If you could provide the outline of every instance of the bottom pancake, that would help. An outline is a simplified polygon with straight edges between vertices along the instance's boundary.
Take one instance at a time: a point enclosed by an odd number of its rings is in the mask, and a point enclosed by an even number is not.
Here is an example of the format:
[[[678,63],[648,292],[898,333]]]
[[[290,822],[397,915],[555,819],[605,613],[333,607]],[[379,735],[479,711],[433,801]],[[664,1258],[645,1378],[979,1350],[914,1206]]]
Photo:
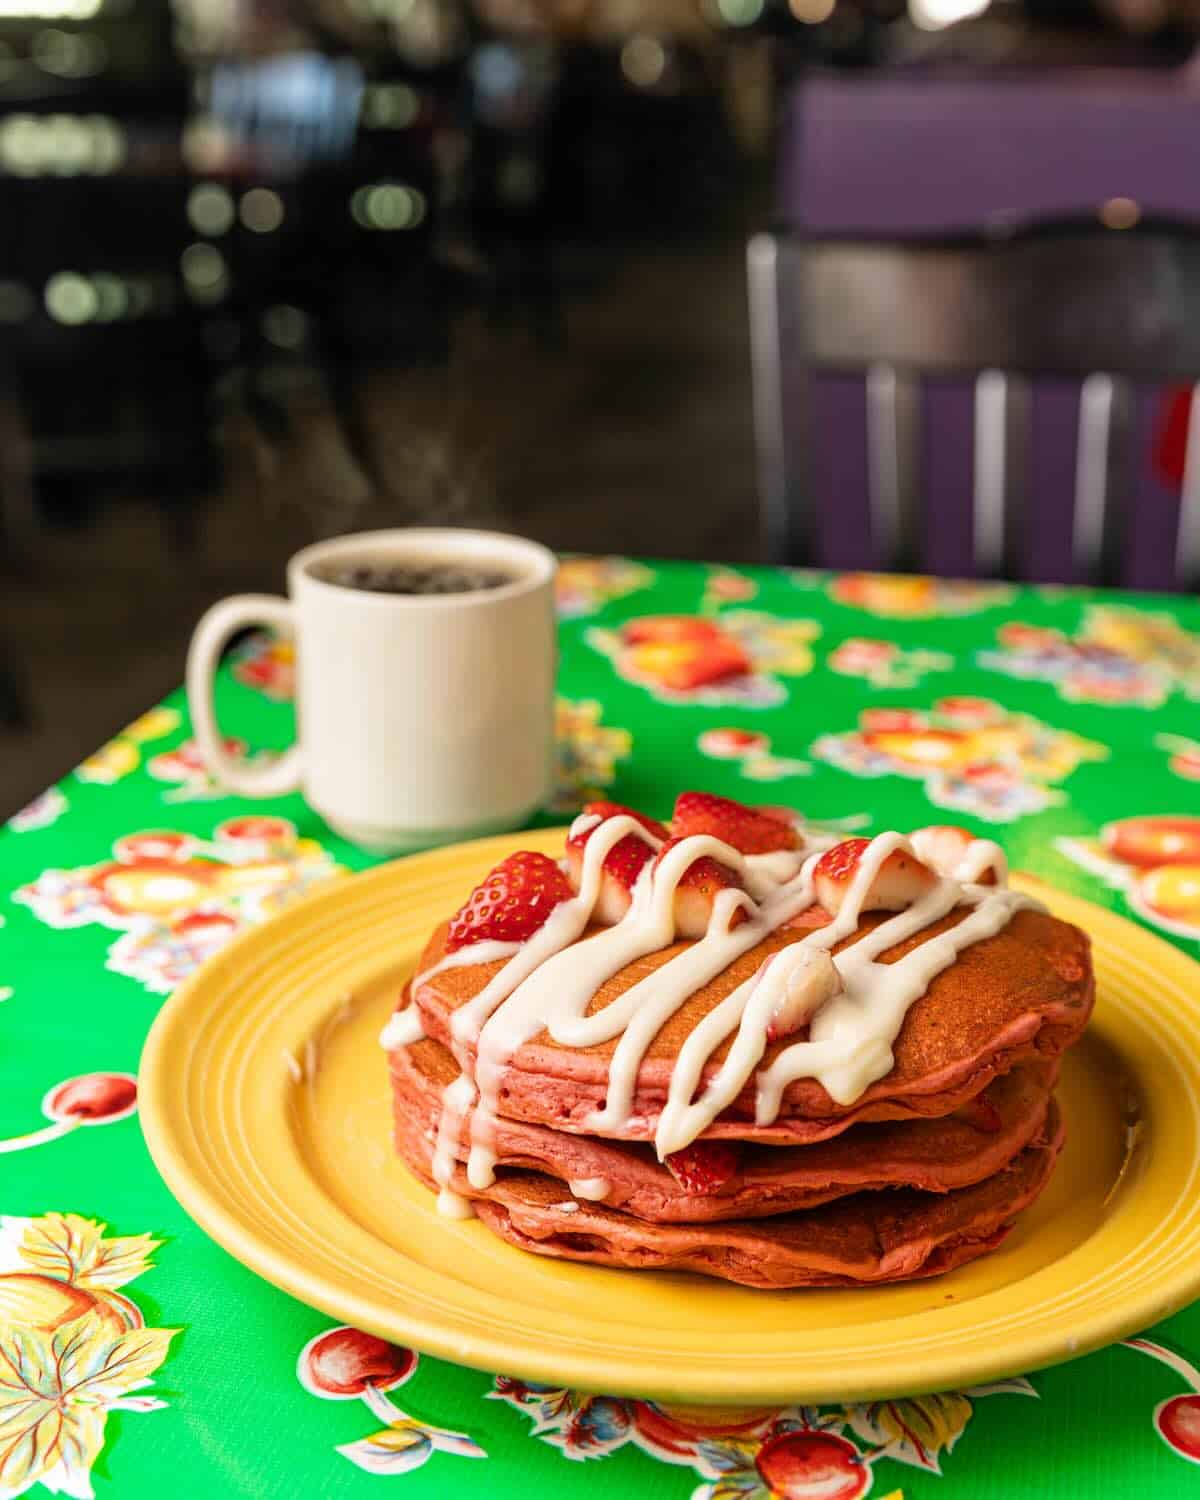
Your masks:
[[[830,1140],[798,1148],[748,1144],[736,1146],[737,1169],[714,1193],[689,1192],[656,1158],[652,1146],[557,1132],[545,1126],[501,1119],[497,1123],[495,1147],[500,1165],[543,1173],[562,1182],[587,1180],[601,1188],[604,1205],[658,1223],[695,1223],[799,1212],[856,1192],[906,1186],[940,1194],[966,1187],[998,1173],[1038,1136],[1045,1121],[1050,1090],[1059,1067],[1057,1061],[1018,1068],[996,1081],[961,1113],[940,1118],[861,1125]],[[443,1089],[458,1073],[452,1056],[437,1043],[428,1040],[393,1051],[391,1061],[397,1150],[407,1158],[420,1155],[420,1143],[405,1144],[403,1137],[437,1130]],[[465,1159],[467,1142],[459,1143],[459,1160]]]
[[[937,1196],[903,1188],[858,1194],[810,1211],[767,1218],[700,1224],[649,1223],[604,1206],[566,1195],[560,1181],[537,1172],[502,1169],[491,1188],[474,1190],[459,1167],[451,1186],[472,1202],[481,1221],[498,1236],[534,1254],[632,1269],[688,1271],[765,1289],[872,1285],[938,1275],[985,1253],[1001,1243],[1015,1216],[1035,1199],[1048,1182],[1064,1136],[1058,1105],[1052,1099],[1040,1134],[1005,1169],[974,1185]],[[432,1147],[422,1134],[406,1134],[402,1154],[421,1180],[431,1187]]]

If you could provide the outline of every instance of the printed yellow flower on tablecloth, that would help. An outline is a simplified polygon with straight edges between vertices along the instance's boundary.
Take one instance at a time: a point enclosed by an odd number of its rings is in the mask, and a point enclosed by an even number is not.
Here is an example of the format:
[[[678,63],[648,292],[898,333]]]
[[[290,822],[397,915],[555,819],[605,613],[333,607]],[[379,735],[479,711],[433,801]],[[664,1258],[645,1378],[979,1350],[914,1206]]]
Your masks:
[[[828,586],[830,595],[838,602],[884,618],[925,619],[972,613],[1009,602],[1015,591],[1010,585],[970,580],[941,579],[928,576],[867,573],[847,573],[833,577]]]
[[[619,676],[647,688],[660,702],[767,709],[786,700],[787,690],[780,678],[805,676],[813,667],[812,643],[821,633],[816,621],[784,619],[760,611],[736,610],[713,616],[685,615],[638,616],[611,630],[595,628],[587,632],[588,645],[610,657]]]
[[[116,841],[112,859],[73,869],[51,869],[14,893],[13,899],[29,907],[41,921],[59,929],[99,924],[123,933],[108,949],[108,968],[140,981],[152,993],[166,994],[246,925],[265,918],[316,883],[339,873],[341,868],[316,841],[299,837],[293,823],[275,816],[243,815],[218,824],[209,840],[171,829],[143,830]]]
[[[166,1405],[156,1397],[133,1394],[153,1383],[152,1376],[166,1356],[176,1328],[147,1328],[141,1309],[119,1290],[151,1266],[150,1255],[161,1243],[147,1235],[108,1237],[104,1225],[75,1214],[54,1212],[35,1218],[0,1217],[0,1500],[13,1500],[39,1482],[52,1492],[87,1500],[94,1495],[89,1474],[104,1445],[107,1415],[113,1411],[148,1413]]]
[[[77,767],[75,774],[80,781],[110,785],[122,779],[138,768],[142,758],[140,746],[149,741],[163,738],[177,730],[181,721],[181,715],[177,710],[161,706],[151,710],[131,724]]]
[[[736,762],[740,775],[756,781],[773,781],[811,774],[813,766],[806,760],[771,754],[771,738],[764,733],[731,726],[717,726],[704,731],[697,737],[697,747],[701,753],[713,759]]]
[[[616,777],[616,760],[628,757],[634,740],[629,730],[602,725],[602,707],[597,700],[570,700],[560,697],[556,702],[555,729],[556,737],[555,784],[549,811],[565,813],[576,812],[586,802],[600,798]]]
[[[610,601],[651,585],[655,579],[655,572],[642,564],[622,557],[609,556],[605,557],[565,557],[560,560],[555,581],[556,608],[560,617],[567,619],[591,614]]]
[[[1177,690],[1192,699],[1200,698],[1200,635],[1185,630],[1172,616],[1122,606],[1096,605],[1086,607],[1080,629],[1074,636],[1053,628],[1010,621],[997,632],[998,648],[978,653],[979,665],[1017,678],[1052,683],[1061,697],[1069,701],[1156,708]]]
[[[1052,786],[1066,779],[1082,763],[1107,758],[1106,747],[979,697],[942,698],[929,710],[879,708],[862,711],[856,731],[821,736],[811,747],[816,757],[860,777],[895,775],[923,781],[926,795],[935,805],[966,812],[988,821],[1005,822],[1040,811],[1064,798]]]

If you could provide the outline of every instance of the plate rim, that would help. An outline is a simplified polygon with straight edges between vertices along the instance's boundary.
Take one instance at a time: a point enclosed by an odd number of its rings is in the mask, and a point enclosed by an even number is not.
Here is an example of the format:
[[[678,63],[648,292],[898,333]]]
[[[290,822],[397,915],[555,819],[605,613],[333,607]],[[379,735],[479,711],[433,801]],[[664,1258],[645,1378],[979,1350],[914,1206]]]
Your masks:
[[[198,995],[221,984],[221,976],[284,924],[292,925],[325,904],[336,904],[348,887],[391,883],[416,860],[427,871],[531,842],[561,838],[566,828],[551,827],[473,840],[394,860],[324,882],[264,922],[246,929],[172,993],[159,1010],[144,1040],[139,1067],[139,1122],[155,1168],[184,1212],[223,1249],[270,1284],[331,1317],[462,1366],[587,1390],[598,1388],[594,1353],[578,1347],[539,1352],[534,1329],[518,1348],[494,1330],[451,1332],[435,1317],[406,1309],[400,1300],[384,1310],[377,1295],[359,1293],[262,1238],[197,1172],[185,1143],[175,1138],[168,1101],[171,1044]],[[752,1367],[718,1372],[711,1364],[703,1374],[649,1368],[660,1355],[643,1353],[628,1378],[618,1370],[601,1381],[606,1394],[648,1397],[697,1405],[822,1403],[909,1395],[1021,1375],[1091,1353],[1169,1316],[1200,1296],[1200,1255],[1161,1278],[1153,1278],[1112,1309],[1105,1306],[1083,1320],[1068,1339],[1053,1325],[1022,1332],[1018,1356],[1005,1353],[1004,1344],[982,1350],[962,1376],[963,1356],[903,1355],[911,1367],[880,1387],[857,1378],[817,1386],[810,1351],[797,1352],[795,1373],[757,1375]],[[1040,889],[1065,909],[1066,919],[1094,923],[1173,969],[1200,994],[1200,962],[1129,918],[1035,876],[1017,872],[1016,882]],[[873,1325],[885,1330],[892,1318],[860,1325],[865,1339]]]

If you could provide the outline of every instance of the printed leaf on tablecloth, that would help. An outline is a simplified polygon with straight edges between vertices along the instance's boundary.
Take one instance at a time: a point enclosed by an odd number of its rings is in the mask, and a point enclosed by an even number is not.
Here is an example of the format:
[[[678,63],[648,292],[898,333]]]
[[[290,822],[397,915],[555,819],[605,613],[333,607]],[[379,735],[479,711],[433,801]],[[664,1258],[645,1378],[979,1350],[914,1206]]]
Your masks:
[[[906,1399],[855,1405],[847,1409],[847,1422],[856,1435],[867,1444],[886,1450],[887,1456],[912,1466],[940,1473],[940,1453],[952,1451],[971,1418],[974,1406],[964,1393],[950,1392]]]
[[[70,1321],[52,1332],[10,1324],[0,1328],[0,1496],[17,1496],[39,1480],[49,1488],[86,1500],[93,1494],[88,1473],[103,1445],[107,1411],[129,1393],[146,1385],[164,1358],[175,1330],[138,1328],[113,1336],[83,1318]]]
[[[431,1455],[432,1445],[427,1431],[416,1422],[394,1424],[361,1440],[338,1446],[336,1451],[364,1470],[378,1474],[399,1474],[421,1467]]]
[[[696,1448],[696,1466],[700,1472],[716,1475],[727,1475],[753,1467],[759,1446],[757,1442],[728,1438],[718,1442],[700,1442]]]
[[[51,1214],[30,1221],[21,1241],[21,1258],[32,1268],[56,1279],[87,1288],[118,1288],[143,1273],[149,1265],[149,1257],[162,1243],[148,1235],[105,1238],[100,1225],[73,1214]]]

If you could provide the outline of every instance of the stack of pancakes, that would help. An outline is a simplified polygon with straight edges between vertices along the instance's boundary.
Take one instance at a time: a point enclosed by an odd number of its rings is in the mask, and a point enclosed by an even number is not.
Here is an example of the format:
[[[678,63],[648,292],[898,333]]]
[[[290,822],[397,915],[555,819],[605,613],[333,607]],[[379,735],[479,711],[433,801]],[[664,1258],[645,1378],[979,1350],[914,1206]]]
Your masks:
[[[468,1201],[488,1229],[524,1249],[549,1256],[638,1269],[687,1270],[763,1288],[873,1284],[940,1274],[995,1247],[1049,1180],[1064,1134],[1053,1092],[1062,1052],[1079,1038],[1092,1008],[1093,984],[1087,937],[1039,909],[1021,909],[996,934],[965,948],[911,1006],[893,1046],[894,1067],[848,1104],[838,1104],[814,1077],[789,1083],[775,1121],[756,1124],[753,1080],[693,1144],[660,1162],[652,1143],[676,1058],[692,1029],[776,950],[805,936],[805,925],[781,927],[694,993],[654,1037],[638,1071],[633,1107],[615,1139],[590,1133],[587,1123],[603,1105],[615,1041],[579,1049],[558,1044],[544,1031],[510,1057],[499,1089],[494,1133],[495,1177],[489,1187],[472,1187],[465,1170],[470,1138],[464,1121],[448,1186]],[[434,1190],[433,1165],[445,1090],[460,1073],[451,1049],[451,1017],[503,967],[496,961],[440,969],[403,997],[424,1036],[389,1050],[397,1150],[417,1176]],[[602,985],[590,1004],[592,1015],[689,945],[678,941],[629,965]],[[891,963],[962,919],[957,910],[881,956]],[[446,951],[447,923],[432,935],[417,970],[431,969]],[[882,912],[861,915],[857,931],[831,949],[833,957],[885,919]],[[729,1050],[728,1040],[714,1051],[701,1080],[709,1080]],[[764,1067],[788,1044],[769,1042]]]

